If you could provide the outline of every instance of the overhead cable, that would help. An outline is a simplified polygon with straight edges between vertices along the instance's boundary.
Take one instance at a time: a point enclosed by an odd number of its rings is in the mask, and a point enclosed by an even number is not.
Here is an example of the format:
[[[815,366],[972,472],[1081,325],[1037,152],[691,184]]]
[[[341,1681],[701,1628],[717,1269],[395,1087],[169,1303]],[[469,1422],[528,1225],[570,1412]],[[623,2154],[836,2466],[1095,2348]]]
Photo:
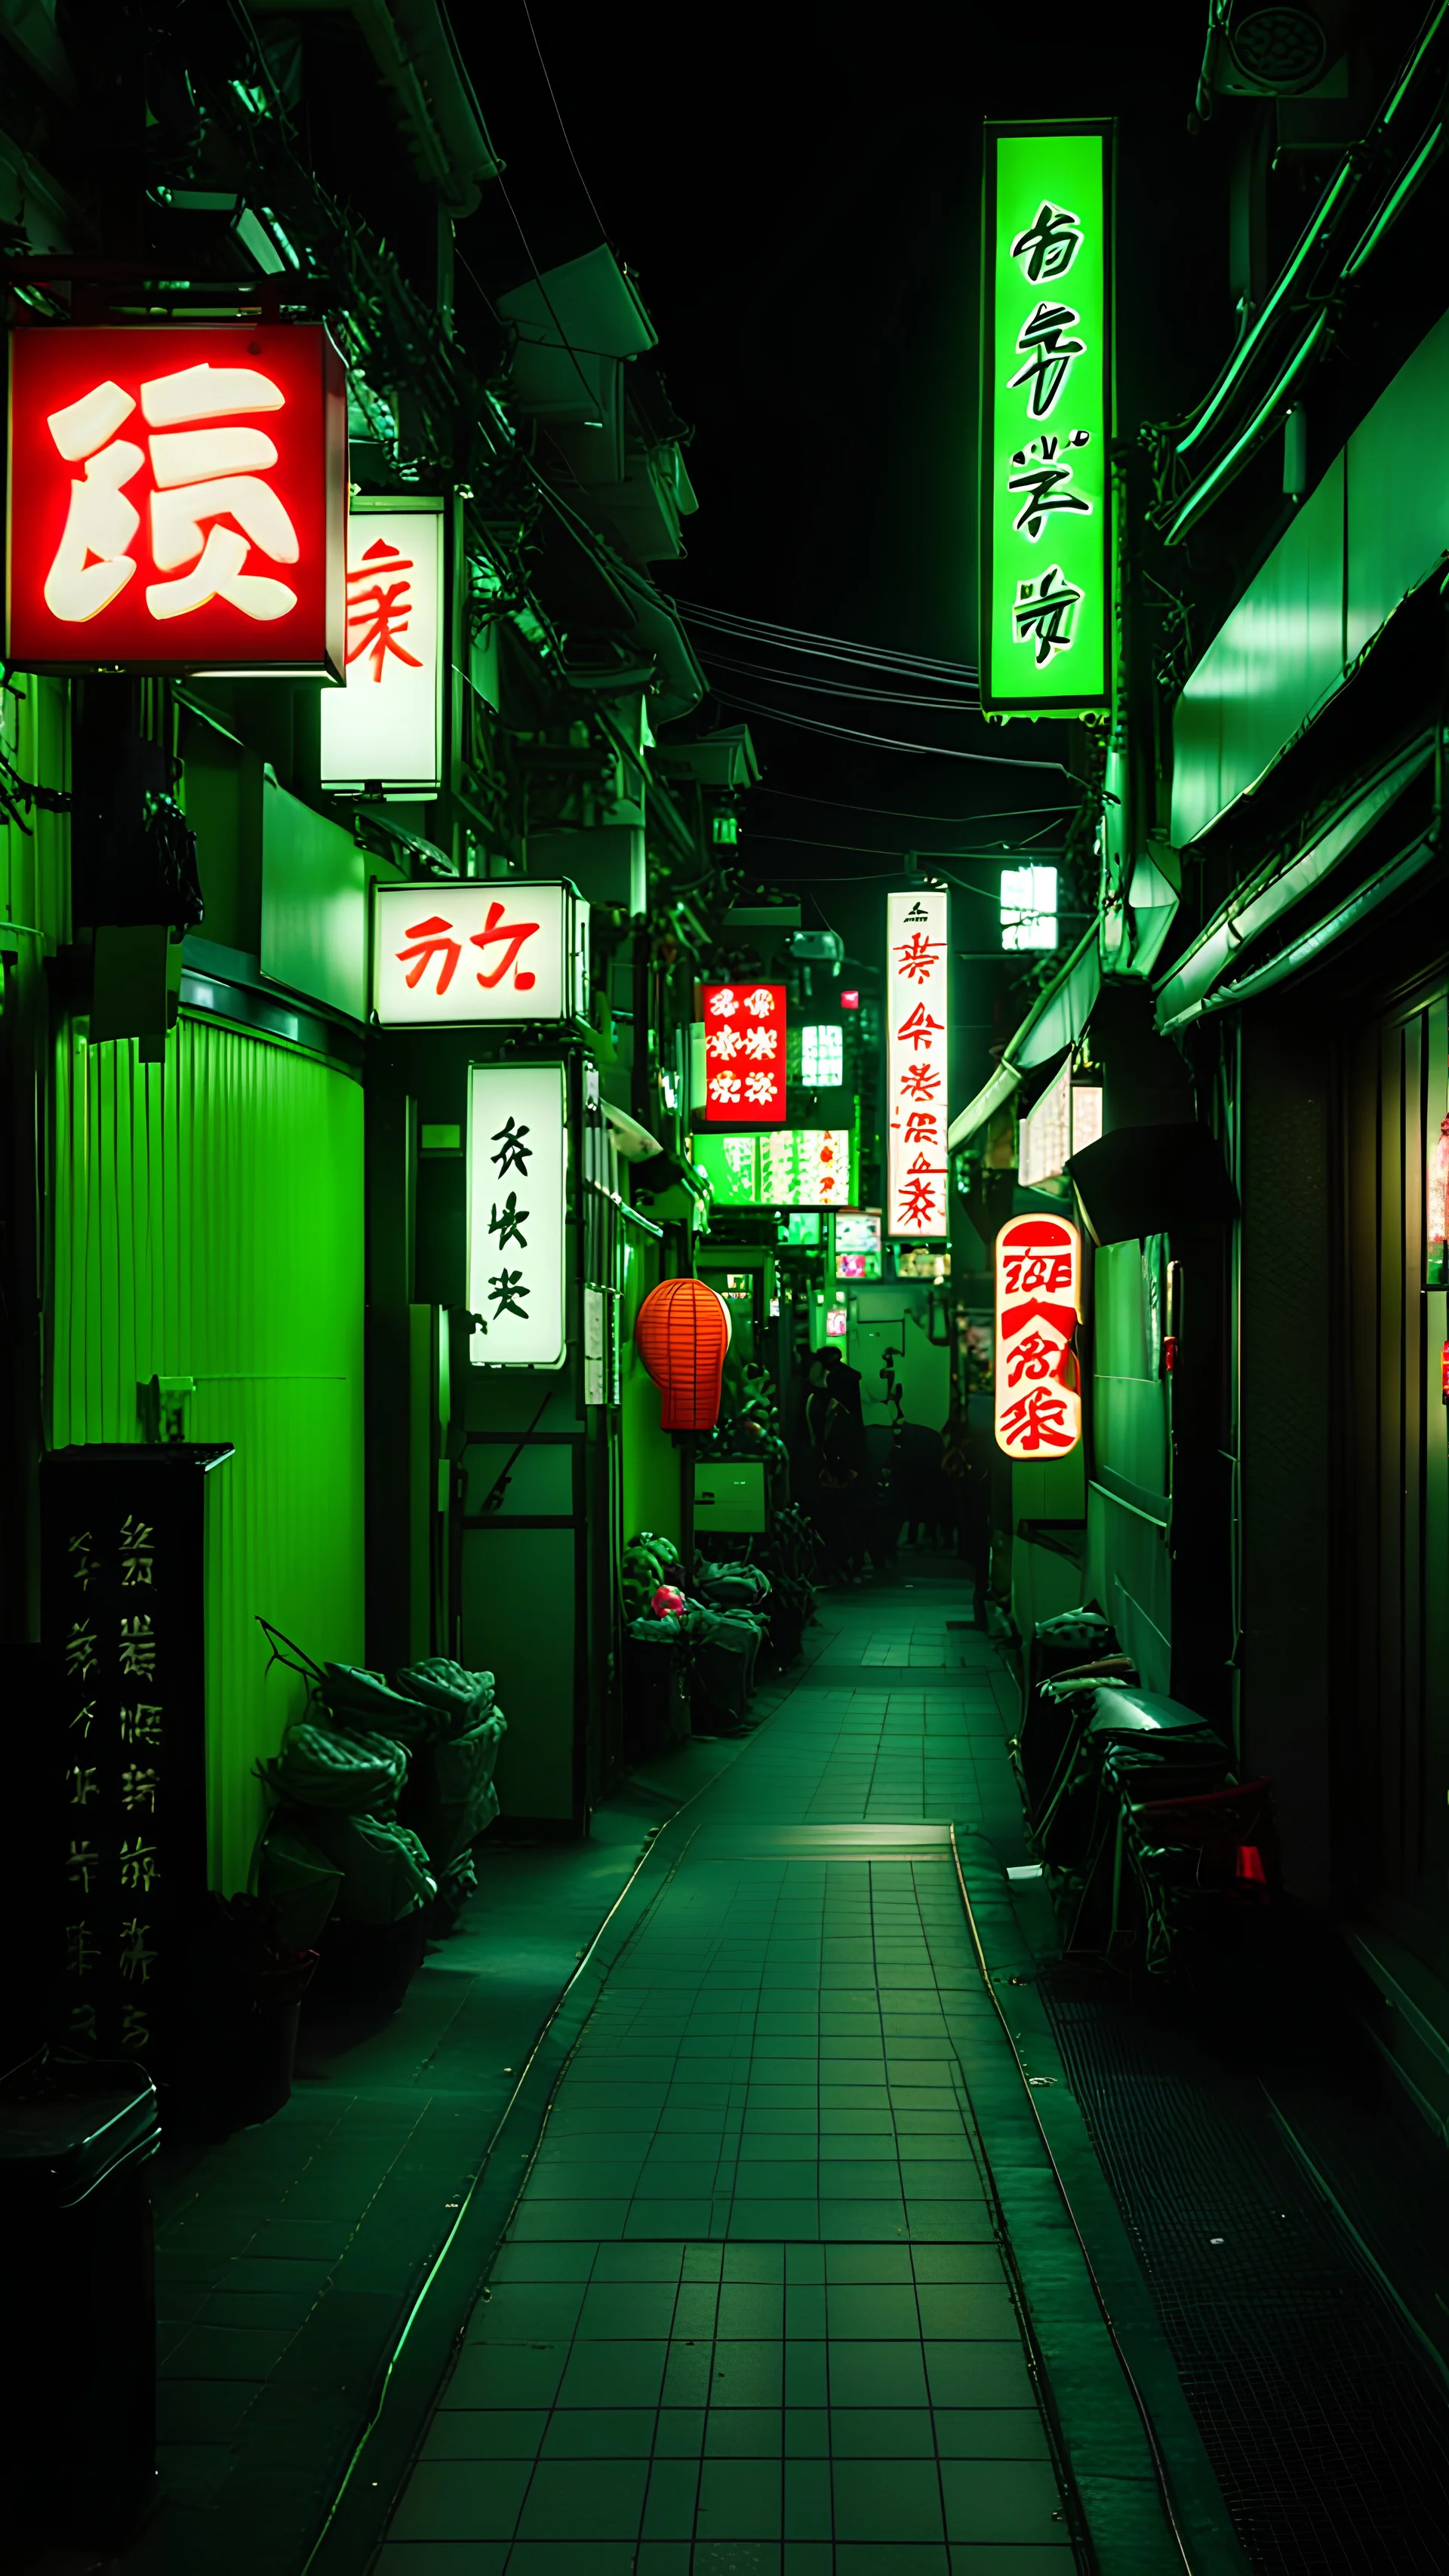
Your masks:
[[[687,622],[714,627],[742,641],[776,641],[784,649],[807,652],[819,646],[829,654],[913,670],[923,675],[937,671],[958,681],[977,681],[977,666],[950,659],[919,655],[892,648],[868,645],[829,634],[750,618],[676,599],[675,603]]]
[[[758,684],[770,684],[800,692],[880,702],[905,707],[931,709],[948,716],[979,712],[974,687],[971,700],[954,702],[938,696],[912,695],[841,681],[797,679],[759,665],[739,662],[713,652],[706,645],[702,650],[706,668],[723,670]]]
[[[871,747],[891,749],[911,756],[947,759],[985,765],[1007,766],[1020,770],[1050,770],[1069,777],[1074,775],[1063,761],[1018,758],[1008,754],[991,754],[904,741],[785,712],[716,688],[712,693],[722,704],[770,721]]]
[[[602,236],[607,240],[607,232],[574,149],[552,81],[547,63],[527,0],[521,0],[524,15],[564,143],[584,194]]]
[[[777,788],[762,782],[750,791],[755,795],[767,795],[784,800],[824,806],[836,810],[862,813],[886,819],[900,819],[948,828],[969,828],[983,822],[1049,813],[1066,813],[1073,810],[1076,800],[1061,800],[1060,805],[1025,808],[992,809],[969,815],[932,816],[906,810],[879,808],[848,799],[819,796]]]

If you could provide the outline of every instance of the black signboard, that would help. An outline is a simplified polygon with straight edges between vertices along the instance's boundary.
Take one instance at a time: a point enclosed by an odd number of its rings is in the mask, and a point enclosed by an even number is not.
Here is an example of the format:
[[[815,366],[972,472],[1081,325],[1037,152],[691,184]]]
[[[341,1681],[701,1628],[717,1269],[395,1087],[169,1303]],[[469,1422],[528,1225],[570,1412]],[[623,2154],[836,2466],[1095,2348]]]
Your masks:
[[[42,1616],[48,1684],[39,1783],[56,1900],[48,1944],[54,1977],[51,2033],[71,2046],[139,2059],[165,2073],[181,2045],[190,1983],[188,1955],[205,1903],[207,1881],[204,1566],[207,1476],[233,1453],[230,1444],[147,1446],[115,1444],[52,1451],[42,1462]]]

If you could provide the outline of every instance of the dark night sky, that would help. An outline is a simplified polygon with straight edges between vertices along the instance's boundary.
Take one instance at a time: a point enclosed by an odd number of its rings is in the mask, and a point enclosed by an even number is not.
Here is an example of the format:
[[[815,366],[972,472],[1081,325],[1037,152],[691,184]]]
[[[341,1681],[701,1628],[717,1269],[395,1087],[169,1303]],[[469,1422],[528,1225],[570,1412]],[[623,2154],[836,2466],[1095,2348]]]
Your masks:
[[[1035,13],[950,11],[846,13],[810,3],[628,20],[532,0],[533,17],[574,151],[615,250],[636,275],[660,336],[660,358],[675,405],[697,429],[689,460],[702,507],[687,527],[688,559],[657,572],[679,598],[911,652],[974,661],[974,499],[980,123],[988,115],[1115,113],[1119,118],[1119,424],[1178,409],[1206,384],[1231,335],[1218,144],[1186,134],[1203,39],[1199,9],[1157,10],[1146,47],[1123,10],[1086,13],[1094,44],[1065,41]],[[1046,805],[1071,789],[1059,773],[861,749],[751,717],[768,789],[750,800],[747,850],[760,872],[818,886],[824,915],[865,937],[867,917],[837,879],[890,869],[879,850],[954,849],[1013,836],[1001,819],[973,833],[790,800],[829,797],[945,819]],[[590,248],[600,235],[551,106],[521,0],[502,0],[461,33],[514,207],[541,266]],[[844,723],[1024,761],[1061,758],[1065,726],[986,728],[978,718],[806,698],[737,679],[722,684]],[[495,284],[528,270],[495,200],[463,242]],[[865,845],[859,853],[796,846],[764,834]],[[721,647],[737,660],[766,658],[749,645]]]

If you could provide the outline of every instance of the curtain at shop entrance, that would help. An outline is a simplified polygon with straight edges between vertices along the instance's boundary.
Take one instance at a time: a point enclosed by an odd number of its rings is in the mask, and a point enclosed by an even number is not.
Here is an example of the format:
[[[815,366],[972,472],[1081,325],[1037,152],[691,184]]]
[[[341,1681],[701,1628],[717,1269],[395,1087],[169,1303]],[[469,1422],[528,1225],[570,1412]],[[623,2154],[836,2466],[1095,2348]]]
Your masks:
[[[217,1475],[208,1524],[207,1601],[208,1866],[211,1883],[230,1892],[243,1885],[262,1806],[252,1764],[274,1750],[301,1688],[290,1672],[271,1670],[256,1614],[265,1615],[318,1659],[363,1660],[363,1093],[359,1084],[317,1059],[202,1018],[182,1018],[160,1067],[141,1066],[131,1041],[92,1047],[72,1026],[58,1040],[52,1165],[53,1257],[49,1407],[51,1445],[142,1439],[139,1389],[155,1376],[195,1380],[185,1419],[188,1439],[233,1441],[236,1455]]]
[[[1337,1839],[1350,1902],[1379,1919],[1444,1975],[1449,1975],[1449,1418],[1440,1389],[1447,1306],[1444,1291],[1427,1287],[1426,1180],[1448,1103],[1449,1012],[1442,992],[1413,1008],[1368,1024],[1347,1050],[1345,1073],[1345,1310],[1343,1463],[1349,1561],[1341,1594],[1355,1605],[1356,1650],[1341,1712],[1342,1767]]]

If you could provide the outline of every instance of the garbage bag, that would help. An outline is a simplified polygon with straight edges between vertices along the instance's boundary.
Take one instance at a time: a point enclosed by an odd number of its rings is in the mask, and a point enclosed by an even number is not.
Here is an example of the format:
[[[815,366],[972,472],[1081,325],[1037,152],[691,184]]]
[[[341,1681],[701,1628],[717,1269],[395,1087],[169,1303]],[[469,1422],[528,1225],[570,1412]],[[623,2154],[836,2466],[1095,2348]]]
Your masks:
[[[312,1948],[334,1908],[341,1882],[341,1870],[314,1840],[288,1819],[276,1818],[268,1827],[258,1852],[257,1891],[261,1905],[273,1912],[279,1939],[296,1950]]]
[[[392,1677],[395,1690],[435,1711],[449,1722],[448,1732],[461,1734],[472,1728],[494,1706],[495,1678],[491,1671],[471,1671],[443,1657],[428,1657],[396,1672]]]
[[[259,1774],[278,1803],[347,1814],[393,1815],[409,1761],[405,1746],[389,1737],[358,1731],[334,1731],[304,1719],[289,1725],[278,1756],[258,1765]]]
[[[425,1704],[421,1696],[412,1696],[392,1686],[383,1676],[363,1668],[328,1663],[321,1695],[333,1722],[350,1735],[373,1732],[386,1735],[406,1746],[430,1742],[441,1730],[446,1718],[435,1703]]]
[[[342,1874],[335,1911],[338,1922],[376,1926],[389,1926],[433,1899],[437,1885],[421,1841],[409,1828],[374,1815],[319,1811],[308,1821],[316,1841]]]
[[[771,1591],[770,1578],[763,1568],[751,1563],[726,1563],[700,1564],[693,1579],[693,1589],[706,1600],[722,1607],[752,1608],[766,1599]]]
[[[420,1837],[435,1876],[443,1871],[478,1837],[499,1811],[492,1775],[507,1722],[496,1709],[469,1731],[437,1742],[418,1757],[406,1802],[407,1821]]]

